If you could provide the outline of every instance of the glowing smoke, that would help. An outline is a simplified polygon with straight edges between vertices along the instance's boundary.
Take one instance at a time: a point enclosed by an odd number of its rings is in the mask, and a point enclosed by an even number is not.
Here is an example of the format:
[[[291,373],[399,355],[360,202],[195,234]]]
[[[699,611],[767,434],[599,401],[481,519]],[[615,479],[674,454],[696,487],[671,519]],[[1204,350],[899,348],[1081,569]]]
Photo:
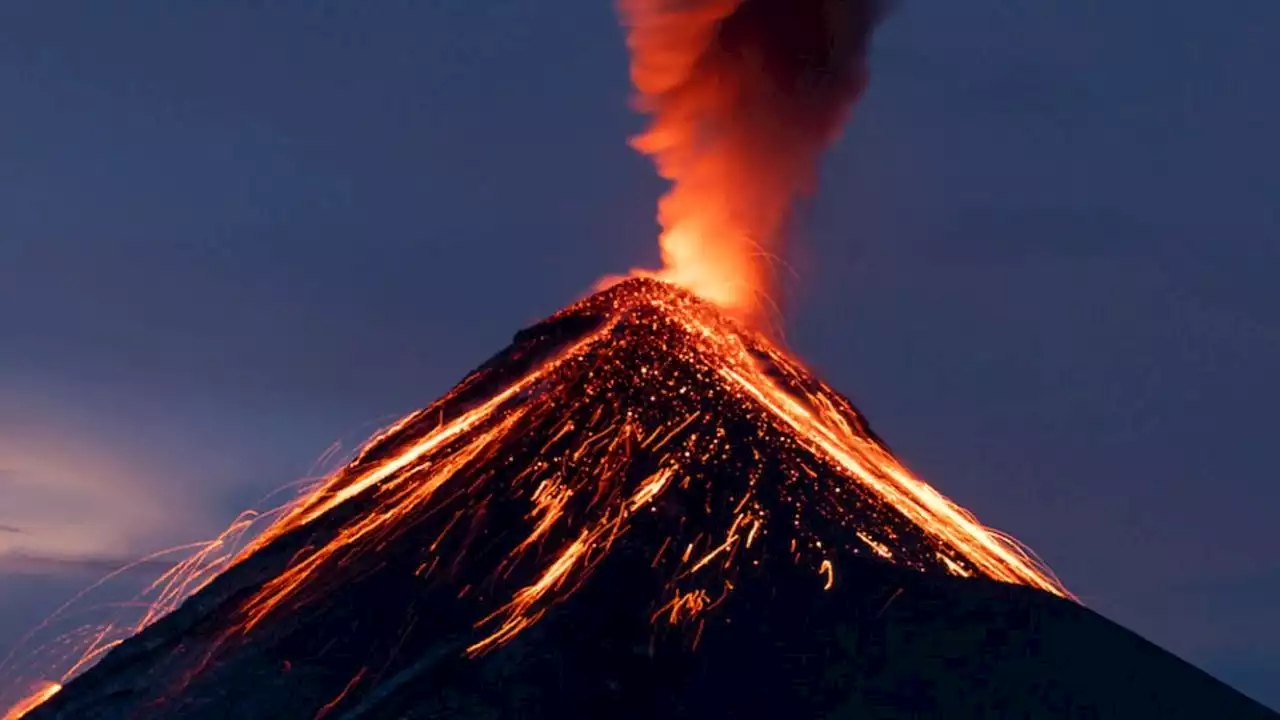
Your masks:
[[[638,106],[653,117],[649,129],[632,141],[635,147],[653,158],[661,175],[673,183],[658,207],[664,268],[658,276],[689,288],[751,324],[764,326],[776,281],[775,260],[785,254],[785,231],[794,201],[813,192],[819,155],[836,137],[851,107],[866,83],[866,49],[870,33],[881,13],[882,3],[875,0],[620,0],[621,15],[626,25]]]

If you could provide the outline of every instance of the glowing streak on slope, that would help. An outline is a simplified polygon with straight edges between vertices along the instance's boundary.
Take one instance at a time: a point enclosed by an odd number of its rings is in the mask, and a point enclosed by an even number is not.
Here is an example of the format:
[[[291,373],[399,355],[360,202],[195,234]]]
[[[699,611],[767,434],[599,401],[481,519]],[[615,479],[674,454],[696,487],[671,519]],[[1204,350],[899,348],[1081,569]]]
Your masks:
[[[883,450],[848,432],[841,432],[821,420],[761,373],[749,378],[735,368],[721,368],[720,373],[767,407],[796,431],[799,439],[822,451],[852,475],[880,494],[894,507],[916,523],[958,549],[992,578],[1012,583],[1026,584],[1059,595],[1063,594],[1058,583],[1049,578],[1022,553],[1002,542],[974,518],[929,486],[913,477]]]
[[[555,358],[539,366],[481,405],[436,428],[402,451],[353,479],[339,474],[265,533],[255,548],[297,527],[304,525],[364,491],[382,483],[377,492],[388,498],[379,504],[380,510],[363,515],[323,546],[311,549],[304,559],[291,565],[285,572],[266,583],[243,608],[245,620],[238,629],[246,633],[287,600],[323,565],[339,551],[354,546],[373,534],[391,529],[429,501],[435,492],[459,470],[478,456],[493,440],[502,437],[527,411],[519,407],[512,410],[494,426],[468,437],[464,446],[435,465],[428,461],[426,478],[402,472],[451,440],[458,438],[492,417],[497,409],[541,379],[561,363],[597,338],[592,335],[572,346]]]
[[[363,678],[367,672],[367,668],[362,668],[357,674],[350,679],[339,694],[323,706],[314,716],[314,720],[321,720],[334,710],[350,693],[354,688]]]
[[[2,720],[19,720],[54,696],[62,689],[62,684],[46,682],[39,685],[31,694],[20,701],[5,713]]]
[[[284,572],[268,581],[245,607],[246,620],[238,629],[246,633],[297,592],[314,573],[340,551],[354,547],[378,532],[392,529],[396,521],[404,519],[426,504],[438,489],[460,469],[473,460],[495,440],[505,434],[522,416],[522,412],[514,411],[494,427],[476,435],[462,448],[430,469],[430,473],[424,478],[416,477],[414,483],[405,483],[404,475],[381,489],[394,493],[379,510],[364,515],[340,531],[337,536],[322,546],[311,549],[304,559],[293,564]],[[402,467],[409,465],[396,462]]]
[[[533,583],[517,591],[511,601],[480,622],[481,627],[499,617],[506,616],[499,627],[487,636],[468,647],[467,652],[474,656],[510,639],[540,618],[551,604],[569,594],[586,579],[588,572],[579,572],[572,585],[568,587],[573,571],[580,568],[588,570],[605,555],[613,539],[621,533],[629,516],[649,503],[667,486],[675,472],[671,467],[659,471],[644,481],[623,506],[623,511],[615,515],[606,515],[598,522],[584,529],[580,534],[541,574]],[[550,595],[554,590],[561,590],[559,596]]]
[[[719,374],[762,404],[795,432],[796,439],[825,455],[921,527],[956,549],[993,579],[1027,585],[1065,597],[1071,597],[1059,581],[1004,536],[985,527],[970,514],[914,476],[880,446],[858,435],[825,397],[811,393],[804,398],[816,409],[812,410],[791,393],[781,387],[760,368],[737,334],[727,335],[688,312],[681,312],[678,317],[690,333],[711,340],[721,348]],[[769,348],[773,360],[785,368],[796,362],[773,348]],[[949,559],[945,562],[958,575],[969,574]]]

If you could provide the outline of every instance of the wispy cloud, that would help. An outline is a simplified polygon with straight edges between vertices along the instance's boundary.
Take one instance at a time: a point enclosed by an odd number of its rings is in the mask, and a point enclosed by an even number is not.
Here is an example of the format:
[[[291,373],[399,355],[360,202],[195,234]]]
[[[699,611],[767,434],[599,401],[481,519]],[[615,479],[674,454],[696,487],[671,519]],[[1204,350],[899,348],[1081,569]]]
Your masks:
[[[164,559],[139,560],[135,558],[120,556],[73,556],[43,555],[18,552],[0,554],[0,574],[27,575],[78,575],[83,574],[100,576],[122,570],[128,573],[140,573],[156,575],[172,567],[176,561]]]
[[[0,555],[22,552],[42,557],[71,557],[128,554],[139,548],[168,544],[184,539],[178,518],[191,516],[168,483],[168,473],[151,465],[145,452],[129,449],[73,427],[67,429],[32,427],[0,418],[0,526]],[[65,440],[70,437],[81,439],[73,444]]]

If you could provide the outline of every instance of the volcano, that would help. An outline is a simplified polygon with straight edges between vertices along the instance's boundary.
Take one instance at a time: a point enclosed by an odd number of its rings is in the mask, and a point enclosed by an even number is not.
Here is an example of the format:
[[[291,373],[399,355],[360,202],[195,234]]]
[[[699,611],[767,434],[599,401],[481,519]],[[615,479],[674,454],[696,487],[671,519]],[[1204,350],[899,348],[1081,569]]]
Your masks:
[[[154,718],[682,718],[1277,717],[1200,671],[1077,604],[1053,575],[1014,542],[984,526],[904,468],[854,407],[763,335],[744,329],[704,300],[658,280],[632,279],[588,297],[527,330],[438,401],[404,418],[369,441],[351,462],[296,501],[222,572],[178,608],[127,640],[25,717],[32,720]]]

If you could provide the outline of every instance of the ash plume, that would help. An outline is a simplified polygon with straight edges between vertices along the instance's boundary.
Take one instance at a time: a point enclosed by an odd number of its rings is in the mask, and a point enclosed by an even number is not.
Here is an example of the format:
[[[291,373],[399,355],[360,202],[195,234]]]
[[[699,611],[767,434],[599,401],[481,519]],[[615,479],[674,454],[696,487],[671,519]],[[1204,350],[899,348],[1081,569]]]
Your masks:
[[[817,163],[823,151],[834,140],[867,81],[867,48],[870,34],[885,9],[881,0],[621,0],[620,9],[631,54],[631,73],[638,107],[652,116],[650,128],[633,140],[633,146],[653,158],[661,175],[673,184],[658,206],[664,269],[657,275],[687,287],[752,325],[764,325],[776,281],[774,261],[785,254],[785,230],[793,202],[815,190]]]

